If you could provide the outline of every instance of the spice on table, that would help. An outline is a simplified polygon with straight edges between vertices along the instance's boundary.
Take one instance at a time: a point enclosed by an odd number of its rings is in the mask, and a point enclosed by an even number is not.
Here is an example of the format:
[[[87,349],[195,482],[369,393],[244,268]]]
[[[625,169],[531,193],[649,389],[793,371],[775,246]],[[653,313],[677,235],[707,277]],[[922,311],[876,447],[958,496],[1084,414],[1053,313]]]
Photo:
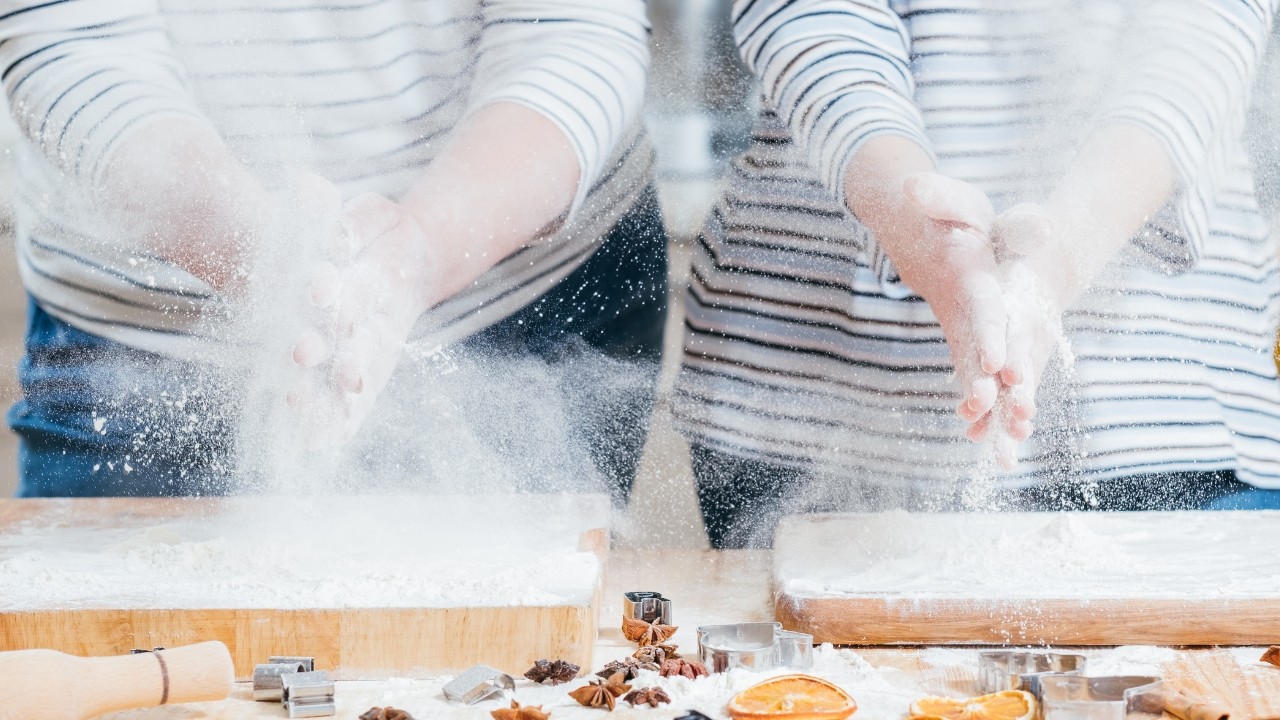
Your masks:
[[[650,687],[633,690],[622,699],[634,706],[646,705],[655,708],[662,704],[666,704],[671,702],[670,698],[664,690],[658,687]]]
[[[677,646],[673,644],[658,644],[639,647],[633,654],[632,657],[643,662],[648,662],[660,665],[668,659],[679,659],[681,656],[677,650]]]
[[[519,702],[513,700],[510,708],[504,708],[491,711],[491,717],[495,720],[549,720],[551,714],[542,710],[542,706],[522,706]]]
[[[577,676],[581,668],[577,665],[560,659],[554,661],[543,659],[535,661],[534,666],[524,673],[524,677],[536,683],[543,683],[550,681],[552,686],[571,681]]]
[[[682,676],[691,679],[707,676],[709,674],[704,664],[698,661],[688,660],[681,658],[665,660],[660,667],[659,674],[664,677]]]
[[[389,706],[379,708],[375,706],[359,716],[358,720],[415,720],[408,712]]]
[[[771,678],[744,690],[733,697],[725,709],[732,718],[743,720],[786,719],[821,720],[845,720],[857,710],[855,699],[837,685],[820,678],[803,674],[794,674]]]
[[[602,669],[595,674],[605,679],[616,673],[623,673],[623,681],[629,681],[635,678],[639,670],[648,670],[656,672],[660,670],[660,666],[656,663],[650,662],[643,662],[633,657],[629,657],[609,662]]]
[[[1275,666],[1280,667],[1280,645],[1272,645],[1264,652],[1260,659],[1263,663],[1268,663]]]
[[[674,719],[675,720],[712,720],[712,718],[698,711],[690,711],[684,715]]]
[[[660,645],[674,635],[678,628],[673,626],[647,622],[638,618],[623,617],[622,630],[625,638],[642,646]]]
[[[1027,692],[1019,690],[1006,690],[976,697],[963,699],[936,697],[927,697],[919,699],[910,706],[909,715],[913,718],[942,718],[946,720],[1029,720],[1036,716],[1037,702],[1034,696]]]
[[[621,673],[616,673],[607,679],[593,680],[588,684],[569,693],[579,704],[589,707],[600,708],[606,708],[611,711],[615,708],[617,699],[630,691],[631,687],[625,684]]]

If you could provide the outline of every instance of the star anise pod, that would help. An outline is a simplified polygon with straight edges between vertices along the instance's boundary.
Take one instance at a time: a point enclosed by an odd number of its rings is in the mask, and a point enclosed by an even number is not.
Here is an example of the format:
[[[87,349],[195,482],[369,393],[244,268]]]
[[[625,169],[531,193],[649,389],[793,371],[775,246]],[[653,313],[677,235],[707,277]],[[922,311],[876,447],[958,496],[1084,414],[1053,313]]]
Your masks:
[[[412,716],[405,711],[389,706],[379,708],[375,706],[371,708],[360,716],[358,720],[414,720]]]
[[[544,683],[549,680],[554,686],[576,678],[580,670],[579,666],[563,660],[557,660],[551,661],[543,659],[535,662],[532,668],[524,673],[524,677],[536,683]]]
[[[677,650],[677,646],[673,644],[659,644],[639,647],[633,654],[632,657],[642,662],[651,663],[659,665],[669,659],[676,659],[681,657]]]
[[[596,675],[605,678],[609,677],[615,673],[623,673],[623,681],[629,681],[635,678],[640,670],[650,670],[656,672],[660,669],[659,664],[651,662],[644,662],[632,657],[628,657],[607,663]]]
[[[671,699],[665,691],[658,687],[650,687],[633,690],[622,699],[634,706],[645,705],[656,708],[661,704],[671,703]]]
[[[504,708],[491,711],[491,717],[495,720],[549,720],[551,713],[543,711],[541,706],[522,706],[517,702],[513,700],[510,708]]]
[[[679,658],[665,660],[660,667],[659,673],[663,677],[682,676],[690,679],[694,679],[708,675],[707,668],[700,662]]]
[[[569,695],[582,705],[597,708],[606,708],[611,711],[615,708],[617,698],[626,694],[631,690],[630,686],[625,684],[622,673],[615,673],[607,679],[593,680],[588,684],[569,693]]]
[[[623,617],[622,632],[627,639],[642,646],[658,645],[663,643],[675,634],[678,628],[673,626],[647,622],[643,620],[630,617]]]
[[[1280,667],[1280,645],[1271,645],[1264,653],[1260,659],[1261,661]]]

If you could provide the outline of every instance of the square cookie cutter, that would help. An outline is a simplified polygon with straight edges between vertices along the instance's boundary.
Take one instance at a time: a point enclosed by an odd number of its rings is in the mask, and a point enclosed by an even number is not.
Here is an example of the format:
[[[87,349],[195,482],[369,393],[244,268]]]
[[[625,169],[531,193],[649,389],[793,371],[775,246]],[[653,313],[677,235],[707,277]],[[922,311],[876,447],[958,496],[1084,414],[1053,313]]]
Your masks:
[[[1040,678],[1040,701],[1043,720],[1160,720],[1164,711],[1164,683],[1157,677],[1135,676],[1088,677],[1065,675],[1046,675]]]
[[[813,635],[785,630],[779,622],[757,622],[702,626],[697,628],[699,658],[710,672],[725,672],[736,667],[759,671],[778,668],[809,669],[813,666]]]
[[[335,683],[325,671],[312,671],[308,672],[286,673],[279,676],[283,687],[281,699],[289,718],[299,718],[331,716],[336,714],[335,696]]]
[[[979,653],[979,673],[983,693],[992,693],[1010,689],[1027,691],[1039,698],[1041,679],[1048,675],[1061,675],[1076,676],[1083,675],[1086,667],[1085,655],[1018,651],[994,651]]]

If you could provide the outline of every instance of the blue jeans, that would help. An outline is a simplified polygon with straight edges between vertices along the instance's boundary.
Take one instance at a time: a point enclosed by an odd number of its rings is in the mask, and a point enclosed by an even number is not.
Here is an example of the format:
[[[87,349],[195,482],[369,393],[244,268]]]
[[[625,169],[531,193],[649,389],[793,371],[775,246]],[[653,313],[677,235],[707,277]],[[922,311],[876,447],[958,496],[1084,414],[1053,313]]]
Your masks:
[[[17,370],[24,397],[8,413],[9,426],[20,436],[18,497],[224,495],[233,491],[234,435],[240,412],[236,395],[215,368],[147,353],[83,331],[55,318],[31,301],[25,354]],[[560,391],[575,408],[573,433],[583,441],[617,502],[627,499],[639,461],[655,396],[667,307],[667,241],[654,191],[650,190],[618,223],[590,259],[529,306],[460,343],[459,351],[480,356],[533,356],[562,366]],[[634,367],[638,381],[611,394],[574,395],[593,381],[573,374],[583,353],[601,354]],[[582,298],[592,298],[591,309],[584,309]]]

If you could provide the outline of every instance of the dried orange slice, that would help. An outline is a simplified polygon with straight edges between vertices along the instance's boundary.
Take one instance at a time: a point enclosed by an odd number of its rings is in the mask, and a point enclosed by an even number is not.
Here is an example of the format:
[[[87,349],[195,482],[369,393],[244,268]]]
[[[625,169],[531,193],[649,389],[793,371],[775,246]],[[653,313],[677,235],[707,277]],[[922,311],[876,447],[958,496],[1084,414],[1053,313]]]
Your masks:
[[[801,674],[795,674],[776,677],[752,686],[733,697],[726,709],[731,717],[741,720],[765,719],[774,720],[842,720],[853,714],[857,708],[854,698],[838,686],[820,678]]]
[[[1036,699],[1029,693],[1019,690],[1007,690],[966,699],[935,697],[920,698],[910,706],[910,717],[917,720],[1029,720],[1034,717],[1037,708]]]

